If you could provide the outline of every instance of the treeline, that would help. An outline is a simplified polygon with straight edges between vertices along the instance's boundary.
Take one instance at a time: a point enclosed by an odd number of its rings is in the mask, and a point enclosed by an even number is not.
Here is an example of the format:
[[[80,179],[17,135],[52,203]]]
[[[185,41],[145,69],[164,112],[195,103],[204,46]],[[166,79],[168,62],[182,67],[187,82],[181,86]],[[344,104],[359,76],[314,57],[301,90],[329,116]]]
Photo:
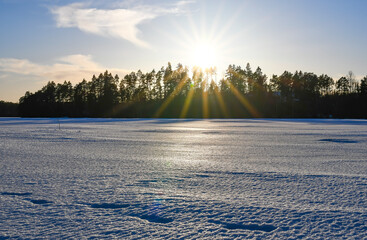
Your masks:
[[[0,117],[14,117],[18,116],[18,104],[10,102],[0,101]]]
[[[359,118],[367,118],[367,76],[358,81],[351,72],[335,81],[330,77],[324,74],[319,76],[313,73],[298,71],[294,73],[286,71],[281,76],[273,75],[269,80],[259,67],[253,71],[249,63],[244,68],[232,64],[227,68],[225,76],[221,79],[217,79],[216,68],[202,69],[196,66],[191,71],[179,63],[174,70],[170,63],[158,71],[145,72],[139,71],[125,75],[121,80],[118,75],[114,76],[107,71],[97,76],[93,76],[90,81],[84,80],[74,86],[69,82],[59,83],[49,82],[40,90],[34,93],[27,92],[19,101],[19,114],[23,117],[145,117],[200,118],[236,118],[259,117],[290,117],[305,118],[314,117]]]

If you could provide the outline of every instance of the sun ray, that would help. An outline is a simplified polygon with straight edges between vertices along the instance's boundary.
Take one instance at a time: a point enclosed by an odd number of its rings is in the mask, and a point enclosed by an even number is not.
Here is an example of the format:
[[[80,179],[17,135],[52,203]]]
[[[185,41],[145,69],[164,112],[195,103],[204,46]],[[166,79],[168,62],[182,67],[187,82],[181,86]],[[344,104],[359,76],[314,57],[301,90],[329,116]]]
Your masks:
[[[215,14],[214,13],[214,17],[211,22],[211,26],[209,28],[209,34],[210,38],[214,38],[217,34],[219,27],[221,23],[222,14],[224,9],[225,1],[221,1],[219,4],[221,5],[216,8],[216,10],[217,10]]]
[[[185,100],[185,102],[182,110],[180,116],[180,118],[185,118],[191,103],[191,101],[193,97],[195,91],[194,90],[193,86],[191,86],[187,96]]]
[[[233,26],[236,21],[241,13],[243,13],[243,9],[246,8],[246,2],[243,2],[231,16],[229,19],[227,19],[222,27],[217,29],[216,33],[216,37],[215,41],[218,41],[219,43],[219,40],[228,39],[227,37],[229,29]],[[233,38],[232,36],[231,38]]]
[[[107,115],[110,115],[115,116],[127,109],[133,105],[133,102],[126,102],[128,103],[118,104],[116,105],[109,111]]]
[[[250,113],[252,116],[257,118],[261,117],[260,113],[256,110],[242,94],[229,82],[227,80],[226,82],[230,90],[240,102]]]
[[[189,79],[187,76],[180,80],[180,81],[176,88],[173,91],[167,98],[159,108],[155,114],[154,113],[154,117],[159,118],[162,114],[164,111],[172,101],[175,97],[181,90],[185,84],[186,84]]]
[[[222,96],[217,88],[215,88],[214,91],[215,96],[219,103],[219,106],[224,116],[227,118],[229,117],[229,115],[226,107]]]
[[[203,113],[202,117],[205,118],[209,118],[209,110],[208,97],[208,93],[207,91],[203,91],[202,94],[202,109]]]

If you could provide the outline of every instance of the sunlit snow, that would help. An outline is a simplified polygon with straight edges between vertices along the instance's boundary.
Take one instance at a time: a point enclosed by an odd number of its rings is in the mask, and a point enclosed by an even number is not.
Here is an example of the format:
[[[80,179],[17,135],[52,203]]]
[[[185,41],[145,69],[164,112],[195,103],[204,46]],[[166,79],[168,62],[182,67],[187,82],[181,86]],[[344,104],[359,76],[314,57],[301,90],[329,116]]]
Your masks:
[[[348,239],[361,239],[367,236],[367,120],[297,120],[261,119],[235,120],[113,119],[38,119],[0,118],[0,239],[13,238],[27,239],[40,238],[58,239],[62,238],[177,239],[198,238],[202,239],[243,238],[269,239],[273,238]]]

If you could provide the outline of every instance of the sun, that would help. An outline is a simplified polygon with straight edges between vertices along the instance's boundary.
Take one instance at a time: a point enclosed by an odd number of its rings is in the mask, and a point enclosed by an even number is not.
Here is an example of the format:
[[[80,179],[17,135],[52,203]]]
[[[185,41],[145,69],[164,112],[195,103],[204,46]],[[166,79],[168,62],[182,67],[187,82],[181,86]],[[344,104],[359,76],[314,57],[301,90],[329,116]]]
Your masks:
[[[203,69],[209,68],[211,67],[215,67],[217,59],[217,48],[213,44],[205,42],[204,42],[196,44],[192,49],[191,58],[191,63],[193,66],[197,66],[202,68]]]

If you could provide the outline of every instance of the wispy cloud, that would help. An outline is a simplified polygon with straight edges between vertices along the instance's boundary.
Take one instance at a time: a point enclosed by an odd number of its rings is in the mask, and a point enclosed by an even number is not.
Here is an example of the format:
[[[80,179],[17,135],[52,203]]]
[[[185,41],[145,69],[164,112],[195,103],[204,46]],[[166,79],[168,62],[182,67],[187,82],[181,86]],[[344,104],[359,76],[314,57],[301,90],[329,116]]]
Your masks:
[[[90,33],[102,36],[109,37],[121,38],[141,47],[149,47],[149,44],[139,38],[141,32],[138,28],[138,25],[163,15],[172,14],[181,14],[185,5],[192,1],[179,1],[173,5],[160,7],[155,6],[143,5],[130,7],[111,9],[104,9],[92,8],[83,3],[74,3],[69,5],[54,7],[50,9],[55,18],[58,28],[77,28],[84,32]]]
[[[90,55],[69,55],[57,59],[51,64],[42,64],[31,61],[27,59],[5,58],[0,58],[0,87],[0,100],[3,100],[17,102],[20,97],[27,91],[37,91],[49,81],[60,83],[66,80],[75,84],[82,81],[82,79],[90,80],[93,74],[96,75],[105,71],[106,69],[113,74],[117,74],[121,77],[130,72],[128,70],[112,68],[106,68],[94,61]]]
[[[32,62],[27,59],[4,58],[0,58],[0,76],[10,73],[14,73],[20,75],[28,76],[39,77],[39,81],[51,81],[60,82],[66,80],[76,83],[81,81],[84,78],[88,79],[94,74],[99,74],[107,69],[93,61],[91,55],[70,55],[57,59],[54,64],[50,65],[45,65]],[[129,71],[122,69],[108,69],[112,73],[122,76],[129,72]]]

